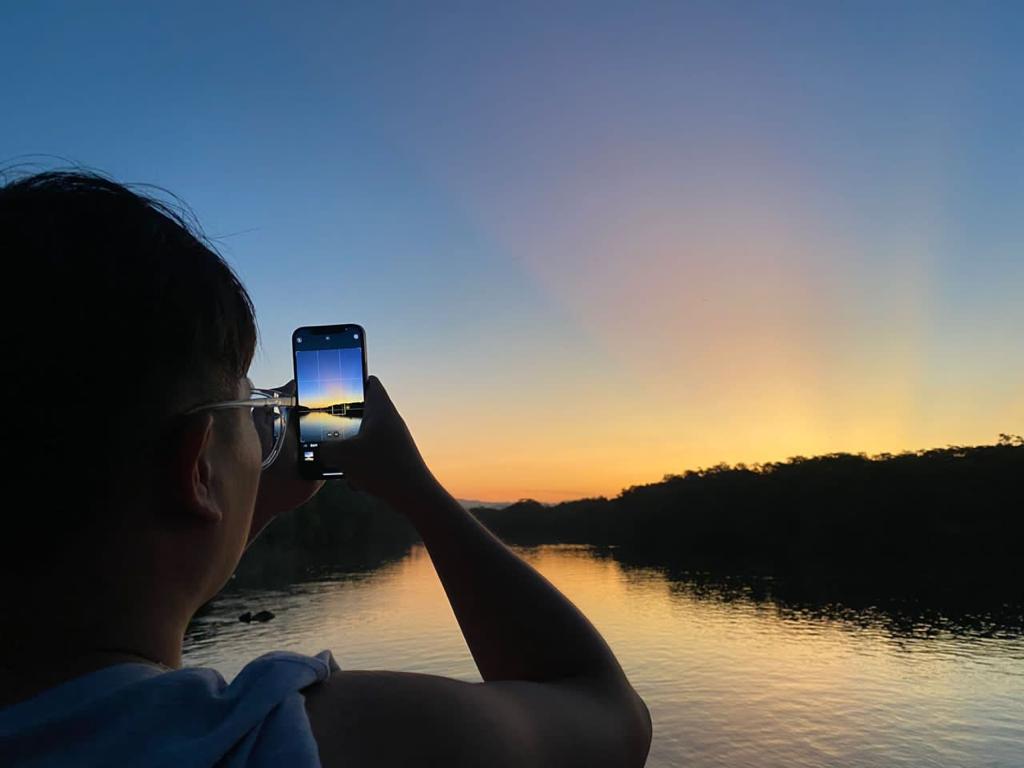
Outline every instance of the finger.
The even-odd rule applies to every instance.
[[[386,390],[378,377],[374,375],[367,376],[366,387],[366,394],[367,400],[372,399],[376,400],[383,399],[389,400]]]
[[[366,411],[367,418],[378,418],[373,414],[378,414],[382,415],[389,412],[397,414],[397,410],[380,380],[375,376],[372,375],[367,378],[365,395]]]
[[[294,395],[296,382],[293,378],[287,383],[277,387],[273,387],[272,391],[278,392],[282,394],[289,395]]]
[[[297,445],[298,441],[299,423],[300,419],[298,414],[293,411],[287,420],[286,427],[285,441],[293,444],[293,447]]]
[[[379,408],[380,399],[379,384],[379,380],[373,375],[367,377],[364,386],[364,412],[360,426],[360,433],[368,422],[373,423],[373,416]]]

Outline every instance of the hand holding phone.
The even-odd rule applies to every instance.
[[[417,504],[408,504],[423,499],[426,494],[443,491],[425,463],[405,422],[377,377],[369,376],[366,383],[366,415],[359,435],[352,439],[324,444],[321,448],[322,454],[328,463],[344,467],[346,475],[357,488],[393,504],[402,511],[414,511]]]

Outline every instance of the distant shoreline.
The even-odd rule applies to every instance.
[[[627,488],[616,497],[584,499],[549,505],[527,499],[508,505],[462,501],[483,524],[510,545],[585,544],[614,550],[615,559],[629,566],[657,568],[678,573],[701,573],[774,579],[816,599],[868,604],[891,599],[955,600],[966,605],[1024,603],[1024,509],[1020,503],[1024,471],[1024,439],[1006,434],[994,445],[950,447],[892,455],[832,454],[750,467],[722,465],[665,477],[661,482]],[[370,568],[382,560],[399,557],[420,539],[406,519],[371,497],[354,492],[345,483],[330,483],[308,504],[274,522],[246,554],[238,570],[241,578],[259,578],[276,571],[284,578],[299,575],[312,566]]]

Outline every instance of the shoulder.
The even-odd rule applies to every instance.
[[[583,683],[570,680],[545,683],[510,681],[470,683],[437,676],[395,672],[341,672],[305,690],[307,712],[324,768],[343,765],[402,766],[406,765],[487,766],[623,766],[643,764],[650,738],[650,723],[646,708],[628,685]],[[621,717],[623,696],[633,697],[638,704],[636,723]]]

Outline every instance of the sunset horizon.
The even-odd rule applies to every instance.
[[[793,460],[817,458],[834,455],[863,456],[871,460],[892,456],[917,454],[929,451],[963,447],[967,448],[999,445],[1001,437],[1016,437],[1015,433],[1000,432],[990,440],[950,442],[940,444],[876,450],[825,450],[814,452],[793,453],[783,457],[759,459],[715,460],[690,465],[625,484],[606,492],[584,492],[577,495],[558,489],[537,489],[534,495],[503,495],[499,493],[483,495],[463,494],[453,490],[455,496],[465,502],[477,501],[487,505],[512,504],[523,501],[536,501],[548,505],[600,497],[614,498],[630,488],[661,483],[668,477],[684,475],[688,472],[701,472],[724,466],[754,470],[772,465],[784,464]],[[449,484],[453,489],[459,486],[454,482]]]
[[[283,7],[255,14],[242,25],[230,10],[127,9],[116,16],[70,11],[64,22],[42,27],[28,6],[9,11],[8,67],[26,74],[7,102],[11,114],[41,117],[3,125],[3,167],[51,167],[80,163],[126,181],[160,185],[181,198],[250,291],[260,327],[260,344],[249,375],[259,387],[277,387],[293,378],[290,333],[301,326],[356,322],[365,328],[368,373],[380,376],[436,476],[463,498],[555,501],[604,494],[696,467],[844,451],[874,453],[992,442],[1000,432],[1024,432],[1024,314],[1022,94],[1018,16],[912,3],[868,13],[806,2],[784,11],[756,4],[599,4],[557,13],[540,5],[462,8],[447,14],[423,8],[323,8],[299,19]],[[93,39],[98,58],[87,66],[58,53]],[[41,30],[53,41],[47,55],[20,45]],[[83,120],[50,119],[59,103]],[[125,59],[149,62],[139,72],[123,70]]]

